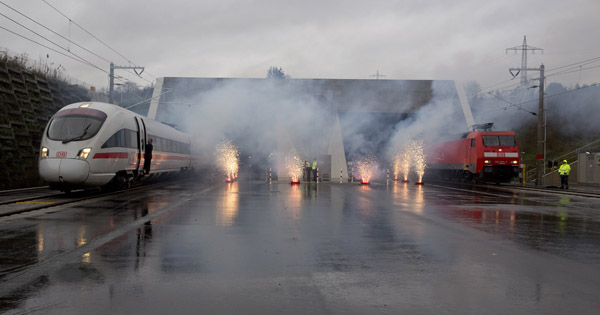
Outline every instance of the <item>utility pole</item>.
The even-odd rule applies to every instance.
[[[134,66],[135,67],[127,66],[116,66],[111,61],[110,66],[110,71],[109,76],[110,80],[109,85],[109,103],[113,104],[114,81],[114,70],[117,69],[133,69],[135,73],[140,77],[144,70],[144,67],[140,67]],[[138,73],[137,71],[138,69],[142,70]]]
[[[544,107],[544,65],[542,64],[539,69],[540,73],[539,95],[538,118],[537,138],[536,167],[536,172],[537,177],[536,186],[542,186],[542,176],[545,167],[544,163],[545,159],[544,152],[545,139],[544,130],[545,126],[544,121],[545,114]]]
[[[534,55],[536,50],[540,50],[543,55],[543,49],[534,47],[532,46],[528,46],[526,40],[526,36],[524,36],[523,44],[521,46],[517,46],[510,48],[505,49],[507,54],[509,50],[514,50],[516,55],[518,49],[522,51],[522,61],[520,69],[511,68],[509,71],[514,78],[521,72],[520,84],[525,87],[528,83],[527,76],[527,62],[527,57],[528,51],[532,51]],[[513,69],[517,71],[516,73],[513,73]]]
[[[377,69],[376,74],[372,75],[370,75],[370,77],[374,77],[377,80],[381,78],[385,78],[385,75],[380,74],[378,70]]]
[[[536,186],[542,186],[542,179],[544,171],[545,163],[545,121],[544,98],[544,88],[545,80],[544,76],[545,68],[543,64],[538,68],[528,68],[522,69],[528,71],[539,71],[540,73],[539,86],[533,86],[532,88],[538,87],[539,89],[538,117],[537,136],[536,161]],[[510,70],[519,70],[516,68],[510,68]]]

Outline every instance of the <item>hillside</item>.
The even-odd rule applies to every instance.
[[[38,174],[37,162],[39,155],[39,149],[42,133],[50,117],[60,108],[70,103],[91,100],[88,91],[83,87],[69,84],[57,76],[53,76],[54,72],[28,68],[26,59],[20,57],[9,57],[5,55],[0,57],[0,153],[0,189],[8,189],[35,186],[41,184]]]

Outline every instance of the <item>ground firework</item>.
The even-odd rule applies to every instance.
[[[232,141],[225,140],[217,145],[215,155],[217,167],[223,174],[228,182],[233,180],[237,178],[239,167],[239,153],[237,147],[230,142]]]

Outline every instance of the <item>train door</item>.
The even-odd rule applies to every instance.
[[[137,131],[137,148],[138,152],[137,157],[137,165],[136,170],[140,173],[143,169],[143,164],[141,163],[141,159],[144,154],[145,146],[147,142],[146,137],[146,131],[145,124],[142,118],[137,116],[136,115],[135,121],[136,119]]]

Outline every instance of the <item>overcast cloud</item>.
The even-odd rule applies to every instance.
[[[600,56],[600,43],[598,36],[600,2],[595,0],[551,1],[483,1],[469,0],[447,1],[310,0],[300,1],[262,0],[247,1],[221,0],[185,1],[45,0],[134,63],[146,67],[144,78],[151,82],[157,77],[265,77],[269,66],[279,66],[294,78],[332,78],[367,79],[378,70],[387,79],[441,79],[476,80],[484,87],[511,79],[508,68],[521,66],[521,54],[505,53],[505,49],[521,45],[525,34],[529,45],[545,49],[543,54],[528,55],[529,67],[537,67],[542,63],[551,69]],[[0,0],[6,4],[118,65],[128,65],[127,61],[75,26],[41,0]],[[101,88],[107,87],[107,74],[29,42],[0,28],[0,46],[8,48],[13,53],[27,53],[32,60],[47,59],[53,66],[62,65],[70,76]],[[600,82],[600,68],[565,75],[552,77],[550,81],[572,86],[578,83]],[[67,42],[24,18],[0,3],[0,12],[37,31],[67,48]],[[52,46],[20,26],[0,15],[0,26]],[[69,49],[108,72],[109,66],[106,62],[71,45]],[[116,72],[141,85],[148,83],[122,71]]]

